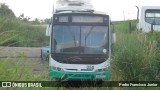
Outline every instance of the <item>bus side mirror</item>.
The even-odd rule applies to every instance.
[[[112,44],[115,43],[116,43],[116,33],[112,33]]]
[[[48,24],[46,28],[46,36],[50,36],[51,32],[52,25],[50,24]]]

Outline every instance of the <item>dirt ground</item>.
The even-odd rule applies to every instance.
[[[18,57],[22,55],[20,54],[24,54],[26,57],[31,58],[40,58],[40,52],[41,48],[37,48],[25,47],[0,47],[0,57],[3,58],[10,56],[11,57]]]
[[[34,75],[39,74],[43,71],[48,71],[48,62],[45,61],[40,59],[41,48],[24,47],[0,47],[0,59],[2,60],[6,60],[4,59],[11,58],[9,59],[15,62],[15,63],[19,61],[20,59],[23,66],[24,65],[28,67],[31,67]]]

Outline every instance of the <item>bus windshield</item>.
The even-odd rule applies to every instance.
[[[56,53],[61,53],[66,54],[64,53],[70,54],[68,53],[75,54],[104,54],[103,50],[104,51],[108,50],[108,26],[89,26],[67,25],[54,25],[53,29],[54,39],[52,39],[54,44],[52,44],[54,48],[52,48],[52,52],[53,51]]]

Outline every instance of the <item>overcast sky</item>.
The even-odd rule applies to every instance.
[[[136,18],[137,10],[135,6],[140,6],[138,7],[145,6],[151,6],[153,5],[158,6],[160,4],[160,0],[92,0],[94,6],[96,10],[103,11],[107,12],[111,17],[111,19],[115,21],[119,20],[123,20],[134,19]],[[23,15],[30,17],[32,19],[38,18],[41,19],[50,18],[52,14],[53,4],[53,0],[0,0],[0,3],[6,3],[13,11],[16,15],[17,16],[18,16],[23,13],[25,14]]]

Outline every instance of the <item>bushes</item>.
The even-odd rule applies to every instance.
[[[127,33],[123,33],[119,31],[118,30],[117,37],[117,41],[115,45],[114,45],[112,57],[113,57],[112,64],[112,74],[115,74],[113,79],[117,80],[117,79],[121,80],[134,81],[159,81],[160,79],[160,57],[159,42],[160,38],[158,34],[157,36],[158,33],[155,33],[151,35],[150,33],[148,34],[136,32],[132,32],[131,34]]]
[[[39,81],[48,80],[48,78],[45,78],[47,75],[48,74],[46,70],[44,68],[43,71],[39,74],[34,74],[33,69],[34,71],[33,67],[34,69],[36,65],[37,66],[38,63],[36,62],[30,62],[30,60],[26,58],[27,57],[23,54],[25,53],[17,53],[15,57],[14,58],[10,58],[10,56],[9,56],[6,58],[0,58],[0,81]]]
[[[117,34],[118,32],[122,33],[126,33],[130,32],[129,29],[131,29],[131,32],[136,30],[136,20],[130,20],[126,21],[122,21],[114,22],[112,24],[112,30],[115,29],[116,29]]]
[[[49,44],[49,37],[46,37],[45,34],[45,27],[43,26],[39,26],[41,25],[37,26],[31,25],[30,23],[26,23],[18,20],[19,19],[14,18],[4,17],[0,17],[0,38],[1,36],[0,41],[0,46],[8,46],[25,47],[39,47],[44,46]],[[5,42],[5,43],[2,42],[6,41]]]

